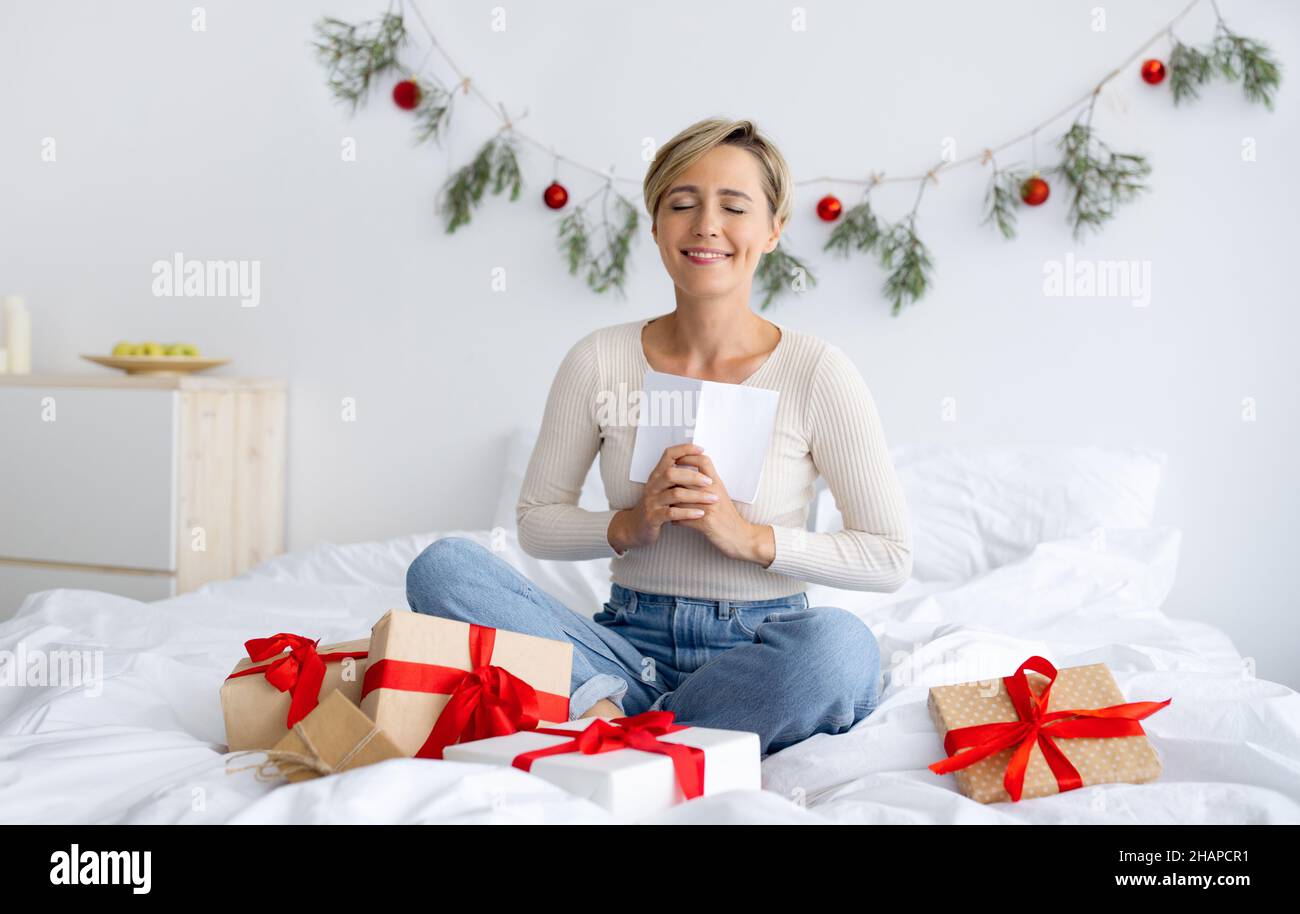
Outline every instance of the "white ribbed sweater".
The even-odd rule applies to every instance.
[[[644,485],[628,481],[636,425],[610,413],[608,398],[642,390],[648,364],[640,335],[649,318],[598,329],[579,340],[564,357],[550,389],[536,446],[529,461],[517,509],[519,542],[526,553],[542,559],[577,560],[611,558],[611,581],[632,590],[712,600],[767,600],[802,593],[807,582],[847,589],[895,591],[909,578],[912,566],[910,520],[872,395],[852,361],[835,345],[777,323],[782,338],[765,363],[742,384],[780,391],[775,425],[754,504],[735,503],[739,515],[753,523],[773,526],[776,556],[770,567],[726,557],[698,530],[665,524],[655,545],[618,552],[608,542],[608,528],[616,512],[638,504]],[[812,534],[805,527],[820,470],[843,516],[845,530]],[[582,484],[597,454],[610,510],[590,511],[577,507]]]

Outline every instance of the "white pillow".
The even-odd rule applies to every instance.
[[[516,510],[523,481],[539,432],[538,427],[517,427],[511,431],[507,444],[505,466],[492,526],[514,531],[517,527]],[[599,470],[600,459],[597,455],[584,482],[578,506],[591,511],[607,511],[609,507]]]
[[[913,577],[921,581],[964,581],[1030,553],[1038,543],[1087,534],[1096,527],[1150,528],[1167,455],[1149,448],[1054,447],[1006,448],[937,445],[900,447],[890,450],[910,512],[913,537]],[[816,532],[832,532],[844,526],[829,489],[819,492],[816,514]]]

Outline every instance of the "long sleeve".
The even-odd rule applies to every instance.
[[[828,344],[816,368],[805,419],[811,456],[820,474],[824,476],[843,517],[844,529],[833,533],[812,533],[800,527],[773,525],[776,557],[766,570],[809,582],[850,590],[896,591],[909,579],[912,568],[910,520],[906,502],[891,460],[874,399],[856,366],[840,348]]]
[[[601,446],[601,432],[596,420],[595,406],[599,383],[599,366],[593,334],[586,336],[570,349],[560,366],[550,388],[537,443],[531,455],[516,510],[519,541],[524,551],[535,558],[577,561],[621,556],[608,542],[608,529],[616,510],[591,511],[578,507],[583,482]]]

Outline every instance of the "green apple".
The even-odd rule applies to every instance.
[[[124,341],[117,344],[112,351],[112,356],[133,356],[137,354],[138,348],[136,344]]]
[[[166,355],[171,356],[175,356],[194,357],[198,356],[198,351],[195,345],[188,343],[173,343],[168,346],[166,350]]]
[[[137,354],[143,356],[160,356],[164,354],[164,349],[161,344],[154,342],[144,342],[139,345]]]

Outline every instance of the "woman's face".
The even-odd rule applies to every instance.
[[[759,166],[752,154],[738,146],[716,146],[677,178],[660,200],[653,233],[665,265],[675,284],[686,293],[707,298],[725,294],[741,286],[748,287],[762,255],[774,249],[780,237],[780,223],[770,216],[768,203],[761,189]]]

